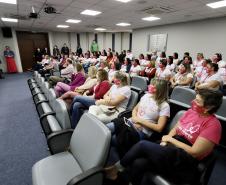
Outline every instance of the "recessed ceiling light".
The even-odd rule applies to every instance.
[[[15,4],[17,4],[17,0],[0,0],[0,3]]]
[[[219,8],[224,7],[226,6],[226,0],[222,0],[224,1],[220,1],[212,3],[206,4],[208,6],[215,9],[215,8]]]
[[[70,19],[66,20],[66,22],[71,23],[80,23],[82,21],[80,20],[73,19]]]
[[[105,31],[107,29],[103,28],[97,28],[94,30],[99,31]]]
[[[8,18],[6,18],[2,17],[1,20],[5,22],[18,22],[18,19]]]
[[[132,24],[128,23],[119,23],[115,25],[119,26],[130,26]]]
[[[132,0],[115,0],[120,2],[127,3],[131,1]]]
[[[153,21],[161,19],[158,17],[150,16],[152,17],[146,17],[141,19],[147,21]]]
[[[103,12],[91,10],[86,9],[88,10],[86,10],[82,11],[81,14],[86,15],[95,16],[102,13]]]
[[[70,26],[66,25],[57,25],[58,28],[68,28]]]

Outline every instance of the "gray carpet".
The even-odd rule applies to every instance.
[[[27,82],[27,79],[32,75],[29,73],[25,73],[21,74],[15,74],[5,75],[5,79],[0,79],[0,185],[32,185],[31,176],[31,170],[34,163],[39,160],[49,155],[47,148],[45,136],[41,132],[41,128],[38,117]]]

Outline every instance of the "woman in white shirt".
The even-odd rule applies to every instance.
[[[171,88],[174,88],[176,86],[187,86],[189,87],[192,82],[193,78],[193,76],[190,72],[190,65],[188,64],[183,63],[179,66],[179,70],[178,73],[174,74],[176,75],[170,79],[171,84]]]
[[[166,68],[170,70],[173,76],[175,68],[176,67],[174,63],[173,62],[173,56],[168,56],[167,60],[167,64]]]
[[[130,77],[138,76],[141,70],[140,64],[138,59],[136,59],[132,62],[132,66],[131,66],[129,74],[130,74]]]
[[[218,72],[218,64],[214,63],[208,63],[206,68],[207,74],[207,76],[206,76],[199,81],[201,82],[197,82],[195,85],[195,89],[197,90],[202,89],[206,89],[219,90],[219,89],[222,84],[222,80]]]
[[[203,53],[197,53],[196,61],[195,59],[193,62],[193,66],[195,70],[197,67],[201,67],[204,60],[204,58]]]
[[[159,68],[157,69],[155,77],[159,79],[163,79],[169,81],[171,77],[172,74],[170,70],[166,68],[167,63],[166,59],[161,59],[163,60],[160,60],[159,64]]]
[[[126,109],[131,93],[130,87],[128,85],[128,80],[126,74],[117,71],[114,77],[114,84],[110,89],[104,96],[104,98],[96,101],[96,105],[91,106],[89,109],[89,113],[93,114],[94,115],[100,120],[104,123],[108,123],[112,120],[116,118],[117,118],[118,114]]]

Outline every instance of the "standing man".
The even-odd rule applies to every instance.
[[[59,49],[57,45],[55,45],[53,49],[53,55],[54,57],[58,57],[60,54],[60,53]]]
[[[80,56],[82,53],[82,49],[80,45],[80,43],[77,47],[76,55],[80,57]]]
[[[7,69],[8,73],[15,73],[17,72],[17,68],[14,58],[14,53],[12,50],[11,51],[9,46],[5,46],[4,56],[7,64]]]
[[[66,55],[70,56],[69,55],[69,49],[67,45],[66,44],[65,42],[61,50],[61,54]]]
[[[95,40],[94,39],[91,45],[91,48],[90,49],[92,53],[98,52],[99,51],[99,47]]]

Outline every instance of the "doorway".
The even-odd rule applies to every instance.
[[[48,34],[46,33],[36,33],[21,31],[17,31],[16,34],[17,34],[18,46],[19,48],[22,65],[23,71],[25,71],[28,69],[32,68],[32,67],[35,63],[34,53],[37,48],[44,49],[44,48],[48,48],[48,51],[50,51],[49,48]]]

